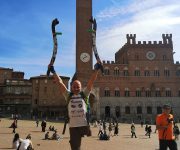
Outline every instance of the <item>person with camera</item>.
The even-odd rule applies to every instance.
[[[173,120],[174,122],[173,116],[174,115],[170,114],[171,110],[171,106],[168,104],[164,104],[162,110],[162,114],[157,115],[156,120],[156,127],[158,131],[159,143],[159,150],[167,150],[168,147],[171,150],[177,150],[177,144],[175,140],[175,137],[173,133],[173,123],[174,125]]]

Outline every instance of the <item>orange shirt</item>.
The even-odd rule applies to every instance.
[[[158,133],[159,139],[167,140],[171,140],[175,139],[174,135],[173,134],[173,122],[172,120],[169,124],[168,122],[168,118],[171,119],[173,119],[173,115],[171,114],[167,115],[164,113],[161,114],[156,117],[156,125],[163,126],[168,126],[167,129],[158,129]]]

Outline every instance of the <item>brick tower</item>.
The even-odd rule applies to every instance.
[[[77,78],[81,81],[83,85],[86,84],[86,83],[89,78],[90,73],[91,75],[92,69],[92,43],[91,34],[87,30],[91,28],[91,24],[89,21],[92,15],[92,0],[76,0],[76,68]]]

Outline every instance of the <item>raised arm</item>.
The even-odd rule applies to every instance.
[[[58,85],[59,89],[60,89],[61,93],[65,93],[67,90],[67,88],[60,77],[61,76],[59,76],[55,73],[54,72],[53,76],[55,80]]]
[[[93,85],[95,80],[96,80],[99,70],[103,67],[101,62],[97,62],[94,67],[95,71],[94,69],[93,72],[87,84],[87,88],[90,92],[91,90]]]
[[[60,76],[57,75],[54,69],[54,66],[49,65],[48,67],[51,73],[52,72],[53,73],[53,77],[58,85],[59,89],[60,89],[61,93],[65,93],[67,90],[67,88],[60,77]]]

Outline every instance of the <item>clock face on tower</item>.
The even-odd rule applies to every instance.
[[[80,58],[83,63],[84,61],[84,63],[89,61],[90,59],[90,55],[87,53],[81,53]]]
[[[151,60],[155,59],[156,55],[154,52],[150,51],[149,50],[146,54],[146,58],[150,60]]]

